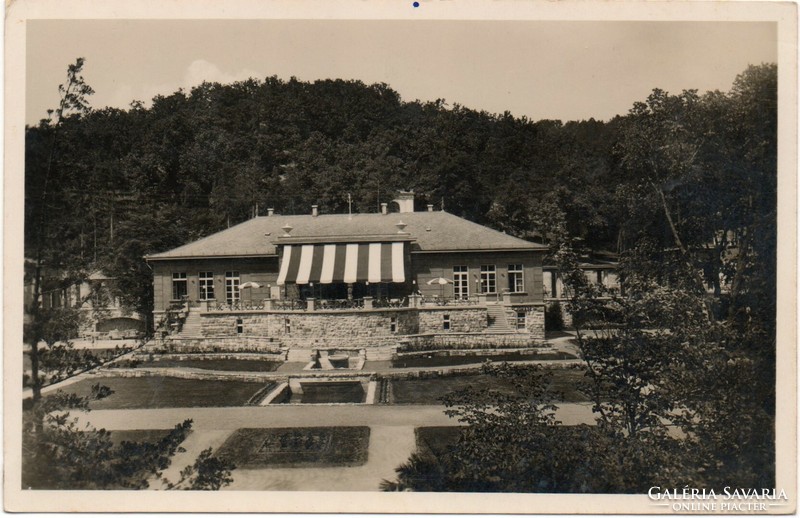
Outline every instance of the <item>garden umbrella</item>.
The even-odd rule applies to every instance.
[[[436,285],[436,284],[440,285],[441,297],[442,299],[443,297],[443,289],[444,285],[454,282],[450,280],[442,277],[437,278],[432,279],[426,283],[429,285]]]
[[[239,288],[241,290],[247,288],[261,288],[261,285],[255,282],[249,281],[251,282],[246,282],[240,285]],[[252,294],[251,296],[251,301],[252,299]]]

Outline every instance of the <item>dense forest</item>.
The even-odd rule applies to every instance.
[[[366,85],[358,81],[324,80],[310,83],[273,77],[230,84],[205,83],[191,90],[156,97],[149,108],[135,101],[128,110],[89,108],[91,90],[62,92],[62,106],[37,126],[27,128],[25,190],[25,257],[35,258],[41,250],[45,264],[71,271],[76,276],[98,266],[120,278],[123,298],[135,309],[150,312],[149,271],[141,258],[226,228],[272,208],[283,214],[307,213],[313,203],[324,213],[344,212],[351,194],[355,211],[374,212],[399,189],[414,189],[419,206],[427,204],[521,237],[546,241],[556,219],[563,217],[568,233],[587,249],[623,252],[645,235],[661,247],[673,247],[678,230],[683,246],[708,247],[723,229],[738,235],[757,219],[774,218],[776,174],[776,66],[762,65],[746,69],[727,93],[686,91],[674,96],[658,89],[628,112],[609,121],[533,121],[508,114],[491,114],[444,102],[406,102],[386,84]],[[759,238],[767,251],[774,242],[763,233]],[[711,280],[722,265],[707,264]],[[725,236],[715,244],[724,250]]]
[[[536,121],[437,102],[404,101],[388,85],[339,80],[308,82],[253,79],[228,85],[209,83],[154,99],[150,108],[136,101],[128,110],[90,108],[91,89],[80,75],[84,63],[79,58],[61,88],[61,104],[41,123],[26,130],[25,201],[25,253],[37,264],[69,272],[70,281],[100,267],[118,279],[119,295],[128,306],[149,315],[152,309],[151,273],[142,256],[172,248],[266,212],[268,207],[285,214],[307,213],[313,203],[324,213],[346,212],[349,194],[355,211],[375,212],[400,189],[414,189],[419,206],[429,204],[519,237],[545,242],[573,295],[570,301],[599,426],[594,430],[556,428],[537,373],[497,373],[520,381],[522,399],[481,401],[478,394],[454,395],[448,403],[471,427],[459,450],[443,460],[412,458],[385,488],[443,490],[639,492],[649,484],[767,487],[774,483],[775,341],[777,214],[777,68],[773,63],[747,67],[726,92],[654,92],[610,121]],[[577,267],[582,254],[591,250],[618,252],[626,293],[599,293]],[[687,434],[679,442],[667,434],[665,419]],[[27,335],[33,344],[44,334],[35,330]]]

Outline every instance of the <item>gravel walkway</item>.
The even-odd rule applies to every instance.
[[[146,409],[120,410],[98,410],[75,415],[96,427],[110,430],[145,429],[168,429],[188,418],[193,419],[192,432],[182,446],[186,451],[177,455],[164,476],[173,481],[178,479],[180,470],[191,463],[203,449],[211,447],[217,449],[237,428],[265,428],[331,426],[369,426],[371,430],[367,464],[356,467],[244,469],[233,471],[234,483],[225,489],[236,490],[332,491],[378,491],[381,480],[394,478],[396,467],[405,462],[416,448],[414,428],[424,426],[455,426],[460,423],[444,415],[444,406],[432,405],[386,406],[366,405],[272,405],[263,407]],[[566,425],[595,422],[590,404],[562,404],[556,416]]]

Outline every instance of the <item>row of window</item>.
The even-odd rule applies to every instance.
[[[454,298],[467,299],[470,293],[468,267],[463,265],[453,266]],[[497,294],[497,274],[495,265],[480,265],[480,293]],[[199,301],[215,300],[214,281],[214,272],[199,272],[198,277]],[[508,264],[508,291],[512,293],[519,293],[524,292],[524,270],[522,264]],[[240,276],[238,271],[227,271],[225,275],[225,294],[227,303],[233,303],[240,299],[239,287],[240,283]],[[182,300],[188,296],[188,281],[186,272],[174,272],[172,276],[172,300]]]
[[[468,266],[458,265],[453,267],[454,294],[454,298],[465,299],[469,298],[469,283]],[[481,265],[480,270],[480,293],[485,293],[492,294],[497,293],[497,274],[495,265]],[[508,291],[512,293],[519,293],[524,292],[524,269],[522,264],[508,264]]]
[[[229,271],[225,273],[225,294],[227,303],[233,303],[240,299],[239,287],[240,283],[240,275],[238,271]],[[210,300],[215,300],[214,283],[214,276],[213,272],[199,272],[198,276],[199,284],[199,300],[203,301]],[[182,300],[188,296],[188,284],[186,272],[177,272],[172,274],[172,300]]]

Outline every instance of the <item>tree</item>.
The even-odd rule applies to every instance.
[[[49,150],[39,193],[40,203],[28,215],[35,225],[26,229],[26,233],[34,243],[35,264],[34,285],[32,301],[28,311],[31,317],[32,323],[27,334],[30,350],[33,396],[34,400],[41,398],[41,386],[39,376],[39,352],[38,345],[48,327],[47,318],[55,315],[46,315],[42,314],[41,297],[43,266],[47,262],[52,265],[57,262],[57,247],[50,248],[50,214],[48,214],[48,203],[51,193],[50,186],[52,177],[57,168],[59,133],[66,117],[80,116],[90,111],[86,98],[93,93],[92,88],[86,84],[81,74],[85,58],[78,58],[75,64],[68,66],[66,83],[59,85],[60,100],[58,108],[48,114],[56,118],[43,121],[42,125],[47,127],[50,137]]]
[[[570,300],[566,308],[571,314],[587,376],[583,388],[592,400],[598,426],[566,431],[535,411],[536,392],[530,390],[513,406],[499,393],[462,393],[449,398],[457,404],[451,412],[469,425],[455,446],[441,455],[419,452],[398,469],[398,480],[384,485],[385,489],[445,490],[642,492],[652,485],[706,487],[772,487],[774,483],[774,402],[776,199],[776,66],[750,67],[736,79],[731,93],[712,92],[702,96],[691,90],[674,96],[659,90],[612,123],[617,140],[605,174],[615,181],[614,194],[622,210],[598,210],[595,225],[602,228],[602,216],[616,219],[609,229],[619,228],[620,274],[624,291],[614,291],[589,281],[578,263],[587,241],[575,215],[593,216],[582,208],[586,200],[603,200],[608,191],[593,193],[587,185],[565,181],[527,207],[512,195],[499,198],[489,215],[521,230],[533,224],[548,244]],[[559,447],[572,438],[573,451],[565,452]],[[537,375],[530,372],[523,375],[535,387]],[[544,131],[559,127],[553,124],[541,126]]]
[[[383,482],[381,488],[386,491],[428,491],[550,493],[618,493],[645,492],[649,487],[678,479],[674,474],[683,456],[678,441],[663,437],[659,444],[652,435],[645,434],[629,437],[603,426],[562,426],[554,417],[553,393],[549,389],[550,371],[540,366],[504,366],[486,366],[485,372],[507,383],[512,390],[474,390],[469,388],[446,397],[447,413],[466,425],[455,444],[443,451],[418,451],[396,469],[397,480]]]
[[[189,489],[216,490],[232,483],[231,472],[235,467],[228,460],[213,458],[211,450],[204,451],[193,464],[182,471],[180,482],[173,483],[163,478],[162,473],[170,464],[173,456],[182,450],[180,444],[191,431],[192,421],[187,420],[177,425],[156,443],[123,441],[118,444],[113,441],[111,433],[103,429],[98,430],[87,424],[82,426],[77,418],[70,415],[74,411],[88,412],[90,402],[110,395],[110,389],[98,385],[92,386],[92,396],[83,398],[60,391],[40,400],[23,412],[22,484],[24,488],[39,489],[144,489],[149,487],[152,481],[160,481],[168,489]]]

